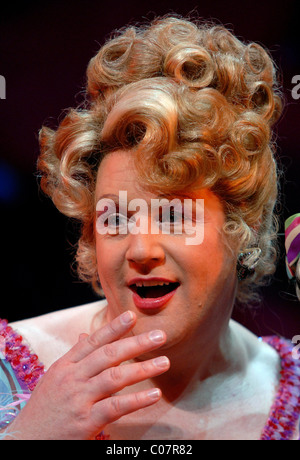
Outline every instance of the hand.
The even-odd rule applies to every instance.
[[[165,356],[141,362],[125,363],[120,366],[122,362],[136,358],[144,353],[157,349],[166,342],[166,334],[161,331],[153,331],[136,336],[124,337],[132,328],[137,320],[133,312],[126,312],[90,335],[82,334],[77,344],[68,352],[53,364],[39,382],[27,404],[7,430],[17,439],[52,440],[64,439],[76,440],[93,439],[108,424],[127,414],[153,404],[160,399],[161,393],[159,389],[155,389],[121,395],[115,394],[125,387],[159,375],[169,369],[169,361]],[[13,439],[8,435],[5,439]]]

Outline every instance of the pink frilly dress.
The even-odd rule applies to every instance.
[[[0,320],[0,430],[5,429],[14,419],[26,404],[39,380],[45,372],[44,366],[39,360],[37,355],[32,353],[28,346],[24,342],[22,337],[8,325],[7,320]],[[300,352],[299,347],[278,336],[258,337],[275,349],[281,358],[281,367],[276,397],[270,410],[269,417],[261,434],[260,440],[290,440],[295,439],[295,435],[299,436],[300,404]],[[102,431],[95,439],[110,439]]]

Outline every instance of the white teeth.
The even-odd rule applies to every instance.
[[[160,285],[158,286],[169,285],[170,283],[171,282],[156,281],[152,280],[154,281],[149,280],[145,280],[143,281],[139,281],[134,284],[138,287],[147,286],[155,286]]]

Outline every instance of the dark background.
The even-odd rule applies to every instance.
[[[38,149],[38,131],[44,123],[56,127],[64,109],[82,103],[86,65],[112,31],[125,25],[173,12],[185,15],[195,9],[202,18],[215,20],[231,28],[238,37],[263,44],[269,49],[281,72],[286,102],[285,114],[278,126],[278,153],[284,172],[284,179],[281,184],[283,199],[281,210],[282,221],[294,213],[300,212],[299,193],[300,156],[299,152],[300,100],[294,100],[291,95],[293,75],[300,75],[300,60],[299,17],[297,13],[297,1],[219,1],[201,2],[185,0],[141,2],[132,0],[103,1],[11,2],[1,6],[0,19],[0,73],[6,80],[6,99],[0,100],[0,165],[1,279],[0,316],[12,321],[96,300],[90,287],[78,282],[71,269],[74,252],[72,248],[76,240],[72,223],[58,212],[49,200],[38,191],[38,182],[35,172]],[[284,264],[283,252],[273,284],[263,290],[264,302],[257,310],[235,311],[234,317],[258,334],[280,333],[290,338],[300,333],[300,303],[294,295],[294,287],[288,284]],[[284,235],[280,239],[284,250]]]

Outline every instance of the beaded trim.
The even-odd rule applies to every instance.
[[[7,320],[0,320],[0,350],[5,358],[6,361],[10,363],[15,375],[24,391],[33,391],[41,377],[44,375],[45,371],[44,365],[40,363],[37,355],[32,353],[27,345],[23,343],[23,337],[13,330],[8,324]],[[16,417],[19,411],[16,407],[13,412],[10,407],[17,403],[13,403],[6,406],[9,411],[10,418],[6,423]],[[109,435],[106,435],[102,430],[95,438],[97,440],[105,440],[109,439]],[[17,395],[19,399],[28,400],[31,394],[21,394]]]
[[[270,336],[258,338],[274,348],[279,354],[281,361],[280,379],[276,397],[271,408],[268,420],[261,434],[261,440],[288,440],[292,438],[299,422],[300,412],[300,358],[296,359],[293,357],[291,344],[286,340],[276,336]],[[9,326],[7,320],[0,320],[0,345],[3,346],[3,354],[5,358],[10,364],[17,378],[23,386],[33,392],[39,380],[45,372],[44,366],[40,362],[36,354],[32,354],[28,346],[23,343],[23,338]],[[103,431],[95,439],[110,439]]]
[[[286,340],[276,336],[268,336],[268,337],[259,338],[274,348],[279,354],[281,361],[281,369],[280,373],[281,377],[279,383],[276,397],[271,407],[268,420],[261,434],[261,440],[291,440],[299,423],[300,411],[300,356],[297,360],[293,356],[291,343]]]
[[[0,336],[4,342],[3,349],[5,358],[10,364],[19,382],[31,391],[33,391],[39,380],[45,371],[44,366],[40,363],[37,355],[32,353],[27,345],[23,343],[23,337],[16,332],[9,326],[7,320],[0,320]]]

